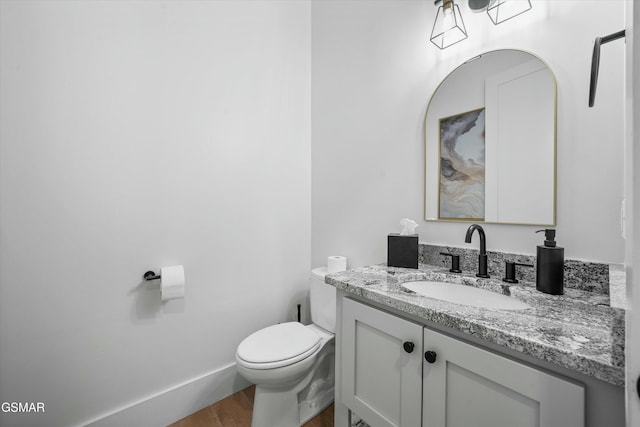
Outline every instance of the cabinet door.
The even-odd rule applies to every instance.
[[[436,356],[433,364],[425,360],[423,387],[423,427],[504,427],[584,427],[584,387],[575,384],[425,328],[423,345],[425,352],[434,352]]]
[[[342,383],[342,401],[349,409],[357,414],[367,423],[375,427],[394,426],[416,427],[421,425],[422,348],[422,326],[413,323],[346,298],[343,302],[342,327]]]

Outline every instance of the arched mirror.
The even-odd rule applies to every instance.
[[[485,53],[460,65],[443,80],[431,98],[425,118],[425,220],[430,221],[464,221],[517,224],[555,225],[556,177],[556,83],[554,75],[542,60],[526,52],[515,50],[500,50]]]

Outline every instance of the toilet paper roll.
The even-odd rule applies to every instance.
[[[182,265],[165,267],[161,268],[161,286],[160,284],[162,301],[173,299],[183,298],[185,293],[185,282],[184,269]]]
[[[347,258],[343,256],[329,256],[327,263],[327,270],[329,274],[344,271],[347,269]]]

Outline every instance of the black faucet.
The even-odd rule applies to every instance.
[[[476,275],[477,277],[486,278],[490,277],[487,272],[487,264],[486,243],[486,239],[485,234],[483,229],[480,225],[476,224],[472,224],[467,230],[465,238],[465,243],[471,243],[473,232],[477,230],[480,237],[480,251],[478,259],[478,272]]]

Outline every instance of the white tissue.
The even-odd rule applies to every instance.
[[[416,222],[410,219],[404,219],[400,220],[400,224],[402,228],[400,235],[408,235],[415,234],[415,231],[418,225]]]
[[[185,282],[184,269],[182,265],[177,265],[175,266],[163,267],[160,274],[161,278],[160,281],[161,295],[162,301],[173,299],[183,298],[185,293]]]
[[[347,266],[347,261],[346,257],[342,256],[329,256],[327,262],[327,270],[329,274],[338,272],[345,271]]]

